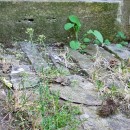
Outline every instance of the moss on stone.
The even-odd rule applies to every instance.
[[[34,28],[35,32],[35,38],[40,34],[45,34],[48,42],[63,41],[67,41],[67,38],[68,34],[64,29],[63,27],[66,22],[68,16],[73,14],[78,16],[80,18],[82,25],[80,36],[80,38],[82,37],[83,33],[87,31],[89,29],[96,29],[100,31],[105,37],[112,39],[112,37],[118,29],[118,27],[115,22],[117,17],[118,6],[117,2],[116,4],[108,3],[94,3],[74,2],[70,3],[64,2],[66,3],[54,2],[51,3],[47,2],[40,3],[36,2],[0,2],[0,40],[1,42],[10,41],[15,39],[18,40],[22,40],[27,39],[27,34],[25,34],[25,32],[26,28],[30,27]],[[30,18],[33,21],[29,21]]]

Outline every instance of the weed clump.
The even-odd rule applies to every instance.
[[[48,87],[46,86],[42,86],[40,83],[39,94],[40,94],[39,109],[40,112],[42,117],[41,122],[41,128],[45,130],[52,130],[66,127],[70,129],[71,130],[75,130],[79,122],[76,118],[76,115],[80,114],[79,108],[71,106],[64,103],[61,103],[59,99],[59,94],[51,94]]]
[[[117,105],[113,99],[109,98],[107,99],[106,99],[98,110],[98,113],[97,114],[102,117],[107,117],[111,115],[115,114],[115,113],[117,110]]]

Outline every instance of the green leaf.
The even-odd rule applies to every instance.
[[[71,41],[70,43],[70,47],[74,50],[76,50],[80,48],[80,44],[79,41]]]
[[[96,81],[96,85],[98,88],[98,90],[104,87],[102,86],[104,85],[102,81],[98,80]]]
[[[93,34],[99,42],[103,43],[103,37],[101,33],[98,31],[96,30],[92,31],[94,30],[90,30],[86,33],[91,34]]]
[[[64,26],[64,29],[67,30],[72,29],[70,28],[74,27],[74,24],[70,23],[66,23]]]
[[[78,17],[74,15],[70,15],[69,18],[69,19],[71,22],[77,24],[80,28],[81,26],[81,25],[80,21]]]
[[[124,46],[129,44],[127,43],[129,42],[123,41],[119,43]]]
[[[117,44],[115,45],[119,48],[120,48],[124,47],[120,44]]]
[[[120,37],[117,33],[116,36],[118,39]]]
[[[94,34],[93,30],[90,30],[86,33],[90,34]]]
[[[126,39],[126,37],[124,33],[120,31],[118,32],[117,33],[116,37],[119,37],[123,39]]]
[[[110,42],[107,38],[104,42],[105,45],[110,45]]]
[[[86,50],[81,48],[79,51],[81,54],[87,53],[87,51]]]
[[[88,47],[84,44],[82,44],[80,45],[81,49],[86,49]]]
[[[102,43],[100,41],[96,39],[95,41],[94,39],[94,44],[100,45]]]
[[[92,41],[88,38],[84,38],[84,40],[83,41],[87,43],[91,42]]]
[[[116,92],[117,91],[117,87],[113,85],[112,84],[111,90],[112,92]]]
[[[94,33],[93,33],[97,40],[98,39],[102,44],[103,42],[103,37],[101,33],[99,31],[95,30],[94,29]]]

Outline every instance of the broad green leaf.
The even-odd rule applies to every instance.
[[[74,50],[76,50],[80,48],[80,43],[77,41],[71,41],[70,43],[70,47]]]
[[[87,43],[91,42],[92,41],[88,38],[84,38],[84,40],[83,41]]]
[[[124,47],[120,44],[117,44],[115,45],[119,48],[120,48]]]
[[[70,23],[66,23],[64,26],[64,29],[67,30],[72,29],[70,28],[74,27],[74,24]]]
[[[69,18],[69,19],[71,22],[77,24],[80,28],[81,26],[81,25],[80,21],[78,17],[74,15],[70,15]]]
[[[94,39],[94,44],[100,45],[102,43],[100,41],[96,39],[95,41]]]
[[[93,33],[97,40],[98,39],[102,44],[103,42],[103,37],[101,33],[99,31],[95,30],[94,29],[94,33]]]
[[[105,45],[110,45],[110,42],[107,38],[104,42]]]
[[[92,31],[94,30],[90,30],[86,33],[91,34],[93,34],[99,42],[103,43],[103,37],[101,33],[98,31],[96,30]]]

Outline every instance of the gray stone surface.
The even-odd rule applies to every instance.
[[[83,55],[77,51],[71,50],[70,49],[70,54],[72,58],[76,61],[77,61],[78,65],[79,63],[80,68],[87,72],[89,75],[93,75],[92,74],[93,71],[91,69],[94,63],[91,59],[91,56],[87,55],[89,56]]]
[[[118,115],[114,115],[110,117],[104,118],[99,117],[97,114],[97,107],[82,107],[83,112],[84,113],[80,116],[81,120],[85,120],[86,119],[85,123],[84,121],[82,125],[84,129],[85,130],[129,130],[130,128],[130,119],[128,119],[123,115],[119,113],[116,114]]]
[[[38,73],[43,71],[41,70],[44,70],[48,68],[49,67],[47,61],[46,63],[45,59],[43,59],[42,55],[39,53],[35,44],[27,42],[23,42],[21,43],[20,44],[22,49],[26,54],[34,68],[36,69],[34,70]]]
[[[0,102],[1,100],[4,101],[7,97],[7,95],[4,89],[0,89]]]
[[[126,118],[125,116],[121,114],[118,114],[110,118],[108,118],[106,119],[109,125],[109,128],[113,130],[130,130],[130,119]]]
[[[20,65],[18,66],[12,66],[12,70],[10,75],[11,77],[11,81],[13,85],[13,88],[17,90],[20,89],[26,89],[32,87],[36,87],[37,83],[38,83],[39,79],[35,72],[34,73],[31,69],[32,67],[28,65]]]
[[[19,1],[27,1],[40,2],[105,2],[110,3],[121,2],[121,0],[16,0]],[[3,0],[5,1],[14,1],[12,0]],[[2,0],[0,0],[1,2]]]
[[[111,87],[112,85],[113,84],[119,88],[123,88],[125,87],[123,82],[118,78],[118,74],[114,74],[112,71],[108,71],[108,67],[110,67],[109,61],[112,60],[116,60],[118,65],[121,62],[108,52],[103,49],[104,48],[99,48],[99,53],[95,60],[97,60],[96,62],[93,60],[91,59],[96,55],[96,51],[95,47],[96,46],[92,47],[93,45],[90,47],[89,45],[88,49],[88,53],[90,53],[90,55],[83,55],[80,53],[76,51],[71,50],[70,53],[72,57],[75,61],[77,61],[78,64],[82,70],[84,70],[92,79],[93,77],[97,80],[100,80],[104,82],[106,86],[107,86]]]
[[[110,127],[109,126],[106,120],[99,117],[96,112],[97,108],[98,107],[93,107],[95,106],[91,107],[82,107],[82,109],[83,113],[80,117],[81,120],[85,120],[87,121],[83,122],[82,127],[83,125],[84,130],[112,130],[108,128]]]
[[[57,82],[50,84],[49,83],[51,92],[55,92],[59,91],[60,97],[62,99],[73,102],[73,104],[79,105],[80,109],[82,110],[82,114],[80,116],[80,120],[86,120],[82,122],[82,127],[84,128],[79,128],[79,130],[130,130],[130,119],[127,118],[122,114],[118,111],[116,114],[106,118],[102,118],[97,115],[97,109],[101,103],[102,102],[98,96],[98,93],[94,85],[89,81],[81,76],[77,75],[70,75],[68,76],[63,77],[63,81],[68,81],[67,84],[62,84],[59,82]],[[35,86],[39,80],[39,79],[35,72],[33,69],[32,65],[23,65],[15,64],[15,62],[13,62],[12,66],[11,75],[10,73],[12,84],[13,82],[13,87],[15,88],[14,92],[15,104],[15,109],[17,109],[21,108],[22,104],[21,104],[23,96],[29,99],[28,100],[28,101],[23,109],[24,111],[28,105],[33,105],[33,101],[35,101],[39,98],[38,93],[39,92],[34,89],[30,88]],[[91,60],[91,56],[95,54],[95,49],[92,45],[92,49],[89,45],[88,50],[89,55],[82,55],[79,53],[75,51],[71,51],[70,53],[72,56],[78,63],[82,69],[86,70],[87,73],[87,70],[89,74],[92,73],[90,69],[94,62]],[[27,44],[28,50],[27,48],[26,50],[24,45],[25,53],[29,55],[28,58],[32,59],[32,64],[34,64],[34,68],[35,70],[35,62],[37,61],[37,57],[35,60],[35,56],[39,56],[36,54],[40,52],[34,50],[34,55],[29,53],[30,52],[31,53],[32,49],[31,47],[29,51],[29,47]],[[4,108],[4,107],[2,103],[6,97],[7,96],[3,88],[1,88],[1,83],[0,85],[0,109]],[[108,60],[115,57],[108,52],[99,48],[103,56],[103,57],[108,58]],[[2,130],[6,130],[6,127],[9,127],[7,126],[2,126],[0,122],[0,129]],[[111,79],[108,75],[109,74],[106,70],[104,75],[107,75],[107,79]],[[26,90],[18,90],[23,88],[23,86],[27,88]],[[3,118],[0,114],[0,120],[4,119]],[[19,84],[21,84],[21,88],[19,88]],[[21,81],[24,85],[22,86]],[[38,59],[38,64],[39,62],[39,57]],[[47,65],[46,62],[45,65]],[[103,74],[103,72],[100,73]]]
[[[57,53],[59,52],[54,51],[53,48],[49,47],[51,48],[47,48],[49,55],[53,63],[57,68],[57,69],[61,69],[67,73],[68,74],[70,74],[68,67],[68,63],[66,66],[65,61],[65,59],[63,59],[58,55],[61,55]]]
[[[69,78],[70,82],[70,85],[66,86],[62,86],[61,84],[52,84],[50,89],[52,90],[50,91],[57,91],[55,92],[59,91],[60,95],[60,97],[64,99],[69,101],[78,103],[83,104],[85,104],[89,106],[94,105],[101,105],[101,101],[98,97],[98,93],[97,93],[94,85],[93,84],[82,77],[77,75],[72,75],[65,78]]]
[[[97,48],[100,50],[98,50],[101,56],[105,59],[109,61],[112,60],[117,60],[114,55],[115,54],[110,53],[103,48],[101,47]],[[88,44],[86,51],[87,49],[87,54],[88,52],[91,56],[95,56],[97,52],[96,45],[92,44],[90,44],[89,46]]]
[[[128,60],[126,59],[130,58],[130,52],[127,47],[124,47],[120,48],[115,45],[116,44],[112,44],[105,47],[107,48],[107,49],[111,51],[111,52],[115,54],[119,57],[124,60]]]
[[[9,124],[6,122],[2,122],[4,123],[0,123],[0,130],[9,130],[10,128]],[[11,128],[11,130],[16,130],[13,128]]]

